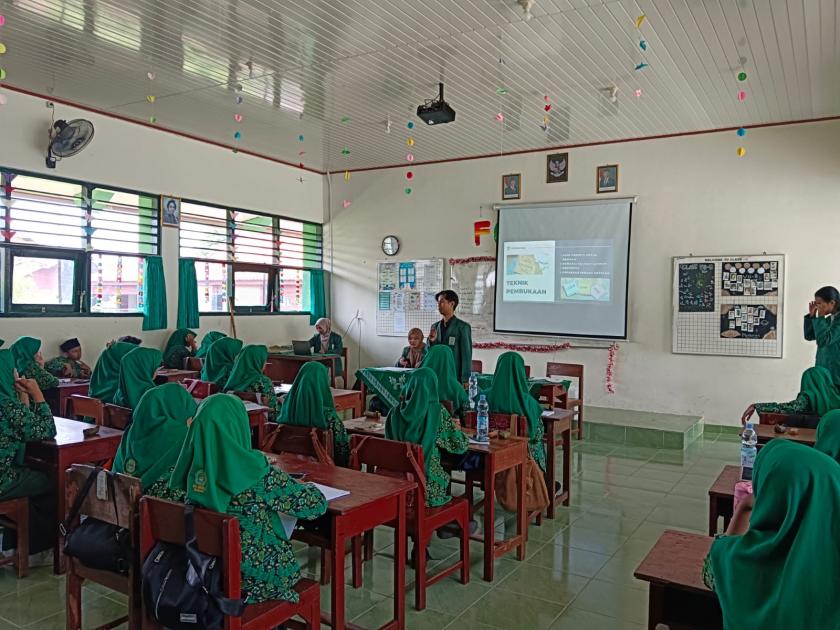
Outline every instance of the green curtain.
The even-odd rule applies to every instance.
[[[185,259],[179,259],[179,284],[177,328],[199,328],[198,290],[194,259]]]
[[[155,330],[167,328],[167,308],[165,280],[161,256],[147,256],[145,260],[144,285],[144,293],[145,297],[144,308],[143,330]]]
[[[310,270],[310,324],[314,325],[319,319],[327,316],[325,298],[324,273],[322,269]]]

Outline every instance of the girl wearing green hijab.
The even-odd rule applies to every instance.
[[[753,505],[750,512],[749,502],[739,504],[726,536],[716,538],[707,557],[703,573],[704,581],[717,595],[723,614],[724,627],[728,630],[759,628],[770,630],[786,630],[797,628],[840,629],[840,620],[834,599],[840,579],[840,485],[840,466],[828,456],[812,448],[785,440],[773,440],[759,451],[753,473]],[[733,527],[740,512],[749,514],[747,527]]]
[[[230,371],[230,375],[222,387],[223,391],[227,392],[234,391],[258,393],[262,395],[262,404],[268,407],[268,421],[275,422],[281,407],[274,391],[274,386],[270,379],[264,374],[263,370],[268,357],[268,348],[263,345],[245,345],[237,356]]]
[[[201,358],[205,357],[211,345],[216,341],[227,336],[223,333],[218,331],[208,331],[202,339],[200,346],[196,352],[195,357]]]
[[[427,367],[422,367],[411,373],[401,393],[402,402],[391,410],[387,419],[385,435],[387,439],[409,442],[422,446],[426,479],[426,507],[438,507],[444,505],[452,499],[449,493],[450,477],[441,465],[441,449],[454,454],[464,454],[470,445],[467,436],[457,428],[451,416],[439,402],[438,380],[434,372]],[[437,346],[450,355],[450,351],[442,346]]]
[[[137,347],[123,357],[120,364],[118,387],[113,400],[114,404],[132,409],[136,408],[137,404],[144,393],[155,386],[154,380],[155,374],[160,365],[162,358],[162,353],[157,349]]]
[[[834,409],[840,409],[840,392],[833,383],[831,374],[825,367],[814,367],[806,370],[802,375],[801,380],[800,391],[795,400],[784,403],[755,403],[749,406],[742,416],[742,424],[748,421],[754,412],[763,413],[802,414],[814,414],[822,416]]]
[[[278,423],[312,427],[327,430],[332,430],[335,450],[334,459],[339,466],[347,466],[349,457],[349,438],[346,429],[335,408],[331,390],[329,386],[329,370],[322,363],[306,362],[299,371],[283,403],[278,419]]]
[[[280,513],[309,520],[325,514],[327,504],[325,498],[315,485],[299,483],[280,470],[270,466],[264,454],[250,448],[251,436],[247,414],[241,400],[233,395],[215,394],[202,401],[186,436],[166,492],[156,495],[162,498],[195,504],[213,510],[237,516],[240,528],[242,561],[242,591],[250,604],[275,599],[299,602],[294,586],[300,578],[300,568],[279,517]]]
[[[167,485],[188,429],[188,422],[196,415],[197,403],[180,383],[167,383],[145,391],[132,414],[132,423],[123,435],[113,465],[113,470],[139,478],[143,489],[150,493],[154,486]]]
[[[44,369],[45,362],[40,352],[41,340],[32,337],[24,336],[15,341],[9,348],[14,359],[15,366],[20,377],[34,379],[42,390],[58,386],[59,380]]]
[[[457,377],[453,353],[448,347],[441,345],[435,345],[428,349],[421,365],[433,371],[437,377],[439,401],[452,401],[454,415],[460,416],[469,407],[469,401],[467,393]]]
[[[183,369],[187,358],[195,356],[196,348],[196,333],[189,329],[181,328],[174,331],[169,338],[163,352],[163,360],[165,368],[174,369]]]
[[[840,462],[840,410],[833,410],[824,415],[817,426],[815,448]]]
[[[546,469],[546,459],[543,423],[541,417],[542,409],[537,401],[530,395],[529,386],[525,371],[523,358],[515,352],[507,352],[499,355],[490,390],[486,393],[490,413],[514,414],[527,417],[527,422],[530,454],[544,472]]]
[[[243,349],[243,341],[225,336],[219,339],[209,346],[204,359],[200,376],[201,381],[212,382],[221,388],[227,382],[238,354]]]
[[[119,376],[120,362],[125,355],[138,347],[134,344],[123,342],[113,342],[102,352],[93,370],[89,387],[89,396],[100,400],[106,403],[112,403],[119,385]]]

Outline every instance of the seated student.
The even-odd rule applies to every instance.
[[[123,434],[111,470],[139,478],[144,491],[155,496],[167,487],[190,423],[196,413],[197,405],[194,399],[180,383],[167,383],[150,389],[143,394],[133,412],[131,425]]]
[[[335,453],[334,458],[336,463],[341,466],[347,466],[349,455],[349,437],[345,427],[336,410],[329,384],[329,371],[323,364],[308,361],[300,369],[284,401],[277,420],[281,424],[304,426],[332,430]]]
[[[236,357],[228,378],[222,387],[223,391],[228,392],[235,391],[260,393],[262,397],[262,404],[269,408],[268,420],[274,422],[280,410],[280,404],[274,391],[274,386],[270,379],[264,374],[263,370],[268,357],[268,348],[264,345],[245,345]]]
[[[412,328],[408,333],[408,346],[404,347],[395,367],[410,368],[419,368],[427,353],[427,347],[423,340],[424,339],[422,330],[418,328]]]
[[[453,353],[457,377],[460,383],[466,383],[470,376],[472,364],[472,349],[471,328],[469,324],[457,318],[455,312],[459,302],[457,294],[451,290],[444,290],[435,295],[442,319],[433,325],[428,336],[428,346],[442,345],[448,346]]]
[[[0,501],[25,496],[29,498],[29,548],[31,555],[51,548],[54,538],[55,518],[55,485],[53,479],[45,473],[23,466],[23,449],[26,442],[53,438],[57,434],[52,414],[36,381],[32,379],[17,378],[13,356],[10,350],[0,350]],[[16,538],[14,530],[5,529],[2,538],[2,548],[9,549],[15,548]]]
[[[158,349],[137,347],[121,358],[117,390],[113,399],[113,404],[127,408],[134,409],[145,392],[155,387],[155,374],[161,363],[162,354]]]
[[[112,403],[119,385],[119,378],[120,362],[125,355],[138,347],[130,343],[117,341],[109,343],[100,355],[92,372],[88,395],[107,403]]]
[[[210,331],[204,335],[204,336],[199,347],[194,356],[198,358],[204,358],[212,344],[219,339],[226,337],[228,336],[223,333],[218,331]]]
[[[200,380],[214,383],[221,388],[227,382],[238,354],[243,348],[242,340],[224,336],[212,343],[206,351],[200,375]]]
[[[249,604],[278,598],[297,603],[299,597],[293,588],[300,578],[300,568],[291,544],[277,515],[281,513],[302,519],[312,520],[324,514],[327,507],[326,499],[316,486],[298,482],[277,468],[270,465],[264,454],[251,448],[251,436],[247,414],[241,400],[232,395],[215,394],[202,401],[186,436],[166,491],[154,493],[160,498],[189,503],[238,517],[240,530],[242,562],[242,594],[248,594]]]
[[[814,448],[828,455],[840,463],[840,410],[832,410],[822,417],[817,427]]]
[[[449,349],[440,344],[429,349],[423,362],[423,366],[433,371],[437,377],[439,400],[451,402],[454,415],[461,417],[469,407],[469,401],[468,394],[457,378],[453,354]]]
[[[172,333],[169,338],[163,352],[163,362],[165,368],[174,369],[183,369],[187,358],[195,356],[196,346],[196,333],[186,328],[181,328]]]
[[[515,352],[505,352],[499,356],[490,389],[486,394],[490,413],[516,414],[527,418],[529,453],[542,470],[546,471],[546,458],[543,423],[541,418],[542,409],[537,401],[530,393],[522,356]]]
[[[15,341],[9,348],[15,361],[15,366],[20,377],[34,379],[42,390],[58,386],[58,379],[44,369],[45,362],[40,350],[42,340],[31,337],[25,336]]]
[[[80,342],[76,337],[63,342],[60,346],[61,356],[52,359],[44,365],[44,369],[53,375],[60,378],[86,379],[91,377],[91,370],[89,366],[81,361],[82,352]]]
[[[118,338],[117,341],[120,342],[132,344],[138,346],[142,344],[142,340],[137,337],[129,335],[125,335]]]
[[[809,305],[809,310],[804,319],[804,338],[809,341],[816,341],[817,347],[815,366],[826,368],[831,373],[833,383],[840,388],[840,319],[837,315],[840,311],[840,293],[834,286],[826,286],[821,288],[815,293],[814,300]]]
[[[469,444],[468,438],[455,424],[451,416],[439,402],[438,380],[434,372],[428,367],[422,367],[410,374],[402,391],[400,404],[390,411],[386,425],[385,435],[387,439],[409,442],[422,446],[426,479],[426,507],[439,507],[449,502],[452,498],[449,493],[450,477],[441,464],[441,450],[456,454],[462,454],[467,451]]]
[[[331,320],[327,318],[321,318],[317,320],[315,327],[317,332],[310,340],[310,344],[315,354],[330,354],[341,355],[343,348],[342,339],[340,335],[331,331]],[[334,361],[335,377],[343,376],[343,361],[338,359]]]
[[[724,627],[730,630],[756,628],[786,630],[796,628],[840,629],[835,599],[840,576],[840,518],[840,468],[836,461],[812,448],[785,440],[772,440],[759,451],[753,471],[753,496],[739,503],[726,534],[714,539],[703,570],[704,583],[716,593],[722,611]]]
[[[813,414],[822,416],[834,409],[840,409],[840,392],[833,383],[831,375],[823,366],[806,369],[801,378],[800,392],[793,401],[780,403],[772,402],[750,404],[744,413],[741,420],[743,425],[750,419],[754,412],[763,413],[798,414]]]

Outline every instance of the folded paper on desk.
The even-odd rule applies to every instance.
[[[349,495],[349,491],[340,489],[318,483],[310,482],[322,492],[328,502],[334,499]],[[287,540],[291,540],[293,532],[297,522],[297,518],[284,513],[278,513],[280,520],[285,532]]]

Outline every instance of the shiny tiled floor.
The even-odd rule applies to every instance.
[[[647,585],[632,578],[633,571],[665,527],[705,532],[707,517],[707,490],[724,464],[738,461],[738,444],[734,436],[712,435],[700,439],[687,452],[616,446],[589,442],[575,443],[573,505],[562,509],[557,519],[529,528],[528,558],[520,564],[511,555],[497,561],[495,581],[490,585],[481,579],[481,547],[475,543],[471,548],[472,571],[470,584],[463,586],[453,576],[428,589],[428,608],[422,612],[413,610],[413,572],[408,571],[408,630],[449,628],[512,629],[640,630],[646,626]],[[17,580],[9,566],[0,568],[0,628],[36,628],[40,630],[64,627],[64,578],[51,576],[51,568],[36,568],[25,580]],[[377,627],[389,618],[392,607],[391,535],[387,529],[376,533],[376,558],[365,566],[365,588],[347,591],[348,619],[366,627]],[[84,624],[87,629],[119,616],[125,609],[125,597],[95,586],[84,591]],[[450,561],[457,551],[457,541],[432,539],[432,564]],[[317,554],[301,547],[298,555],[305,572],[313,577],[317,568]],[[322,602],[329,602],[329,589],[323,588]]]

